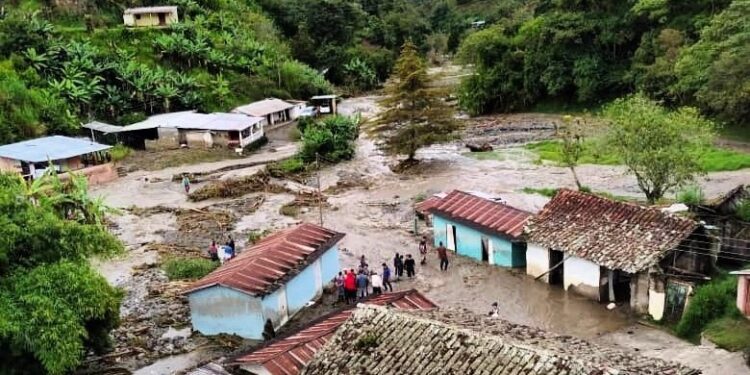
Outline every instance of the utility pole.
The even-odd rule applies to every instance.
[[[319,216],[319,222],[320,226],[323,226],[323,211],[322,196],[320,178],[320,166],[319,155],[320,154],[316,153],[316,180],[318,200]]]

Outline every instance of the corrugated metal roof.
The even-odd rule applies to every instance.
[[[85,128],[98,131],[106,134],[111,133],[117,133],[122,131],[123,126],[118,126],[105,123],[97,121],[92,121],[92,122],[82,125],[83,128]]]
[[[253,364],[263,367],[273,375],[297,375],[301,370],[326,343],[334,333],[351,315],[354,310],[354,306],[341,311],[334,312],[317,319],[290,336],[277,339],[264,346],[237,358],[234,362],[245,365]],[[383,294],[369,298],[362,303],[383,306],[390,305],[403,310],[430,310],[438,307],[434,303],[416,290],[412,289],[406,291]]]
[[[434,214],[476,226],[515,239],[522,235],[524,226],[531,213],[466,192],[454,190],[441,200],[439,204],[430,210]]]
[[[154,6],[152,7],[144,7],[128,8],[124,10],[124,14],[136,14],[157,13],[167,13],[176,12],[178,8],[177,6]]]
[[[313,100],[332,99],[338,98],[338,95],[331,94],[329,95],[320,95],[314,96],[310,99]]]
[[[438,206],[442,202],[442,198],[436,195],[434,195],[415,205],[415,211],[421,215],[426,215],[432,209]]]
[[[345,235],[310,223],[305,223],[298,226],[275,233],[242,252],[238,256],[191,285],[184,293],[190,293],[213,286],[219,285],[237,290],[255,296],[265,295],[275,290],[289,278],[306,267],[341,239]]]
[[[0,157],[34,163],[55,160],[67,159],[72,157],[109,149],[111,146],[96,143],[89,140],[56,135],[28,140],[11,144],[0,146]]]
[[[294,105],[279,99],[273,98],[270,98],[255,102],[233,109],[232,112],[246,114],[252,116],[262,117],[274,113],[286,110],[294,107]]]
[[[527,228],[528,242],[559,250],[590,261],[610,269],[617,269],[632,273],[638,272],[658,262],[665,252],[673,249],[693,233],[698,226],[697,222],[663,212],[655,208],[644,207],[630,203],[618,202],[594,195],[566,189],[561,189],[536,217],[530,219]]]
[[[216,113],[206,114],[198,113],[194,111],[188,111],[176,112],[154,115],[143,121],[122,127],[119,131],[131,131],[158,128],[190,129],[201,130],[226,131],[242,131],[264,120],[262,117],[256,117],[233,113]]]

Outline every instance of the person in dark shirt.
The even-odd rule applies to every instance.
[[[406,269],[407,275],[410,278],[414,276],[415,274],[415,261],[412,257],[410,253],[404,262],[404,268]]]
[[[388,267],[386,263],[382,263],[383,271],[382,275],[384,291],[393,291],[392,285],[390,281],[391,275],[391,271],[389,267]]]
[[[442,242],[440,242],[438,248],[436,249],[440,260],[440,267],[441,271],[446,271],[448,267],[449,262],[446,248],[444,247]]]
[[[396,253],[396,255],[394,258],[394,269],[397,281],[403,274],[403,256],[399,255],[399,253]]]

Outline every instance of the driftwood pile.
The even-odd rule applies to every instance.
[[[276,184],[271,183],[269,174],[261,172],[253,175],[239,178],[231,178],[223,180],[215,180],[189,194],[188,199],[194,202],[202,201],[215,198],[236,198],[252,192],[261,192],[280,193],[285,192],[284,188]]]

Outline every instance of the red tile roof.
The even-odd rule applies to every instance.
[[[442,198],[436,195],[434,195],[416,204],[415,207],[415,211],[421,215],[425,215],[432,209],[438,206],[442,202]]]
[[[522,234],[525,223],[532,214],[519,209],[458,190],[454,190],[441,200],[437,206],[431,209],[432,213],[497,233],[515,239],[519,238]]]
[[[256,296],[264,295],[272,292],[290,278],[317,259],[321,254],[340,240],[345,235],[310,223],[305,223],[298,226],[278,232],[266,238],[239,254],[236,258],[231,260],[187,288],[183,293],[190,293],[217,285],[223,286]]]
[[[299,374],[301,370],[328,341],[339,327],[350,317],[354,310],[354,305],[342,311],[337,311],[315,320],[304,328],[289,336],[277,339],[264,346],[237,358],[234,362],[238,364],[263,366],[271,375],[294,375]],[[437,307],[434,303],[417,291],[413,289],[407,291],[384,294],[368,298],[364,303],[383,306],[388,305],[405,310],[430,310]]]
[[[634,204],[614,201],[594,195],[566,189],[561,189],[538,215],[529,220],[527,231],[528,242],[563,251],[605,267],[635,273],[658,262],[666,252],[676,247],[699,227],[695,221],[672,215],[653,208],[644,207]]]

